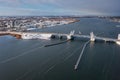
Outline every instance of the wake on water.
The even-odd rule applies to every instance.
[[[19,55],[12,57],[0,62],[0,64],[9,62],[23,56],[29,54],[31,52],[44,47],[46,46],[40,46],[42,47],[35,48],[28,51],[24,52]],[[54,68],[58,63],[56,63],[54,64],[45,71],[44,74],[48,73],[48,72]],[[32,71],[28,71],[23,74],[23,75],[16,79],[17,80],[21,79],[30,73]],[[60,53],[62,53],[67,49],[69,49],[69,47],[66,47],[65,49],[59,52]],[[69,41],[62,41],[64,42],[60,42],[60,43],[64,43]],[[63,54],[59,54],[61,55]]]
[[[22,54],[9,58],[0,62],[1,63],[5,63],[18,58],[27,54],[40,48],[47,47],[45,45],[37,48],[35,48],[30,50],[22,53]],[[51,46],[64,43],[70,41],[68,40],[61,42],[56,44],[56,43],[51,45],[47,45],[47,46]]]
[[[1,63],[5,63],[16,59],[20,57],[30,53],[31,52],[44,47],[45,46],[40,46],[42,47],[35,48],[28,51],[24,52],[19,55],[12,57],[0,62]]]
[[[46,74],[54,68],[58,63],[53,64],[51,67],[49,67],[44,73],[43,71],[42,76],[44,74],[45,75]],[[29,71],[25,72],[22,76],[19,77],[15,80],[21,80],[31,72],[34,70]],[[66,47],[65,49],[59,52],[59,53],[63,53],[65,50],[69,48],[70,47]],[[44,65],[48,63],[50,60],[49,58],[44,64]],[[41,73],[40,71],[39,73]]]

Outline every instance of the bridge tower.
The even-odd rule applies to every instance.
[[[75,33],[74,29],[73,32],[72,30],[68,36],[67,34],[67,40],[72,40],[73,39],[74,31]]]
[[[120,40],[120,34],[118,34],[118,40]]]
[[[90,35],[90,41],[94,41],[93,42],[95,41],[95,36],[93,32],[91,32]]]
[[[120,34],[118,34],[118,40],[115,42],[120,45]]]

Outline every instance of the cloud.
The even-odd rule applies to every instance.
[[[15,6],[19,6],[21,4],[20,1],[21,0],[0,0],[0,5],[12,7]]]
[[[49,3],[53,3],[57,1],[53,0],[23,0],[23,2],[30,4],[42,4],[45,3],[43,4]]]
[[[119,5],[120,1],[118,0],[68,0],[70,1],[66,0],[57,0],[57,2],[56,2],[58,6],[60,6],[62,8],[72,10],[77,10],[78,11],[85,10],[94,11],[92,12],[96,11],[94,12],[107,13],[114,13],[112,12],[116,13],[120,13],[120,10]]]
[[[34,10],[30,9],[18,8],[6,7],[0,7],[0,15],[5,16],[10,16],[23,15],[28,15],[32,13],[30,12],[34,12],[32,11]],[[3,10],[3,8],[4,8],[4,9]]]
[[[91,14],[95,15],[96,14],[100,15],[105,14],[109,14],[113,15],[116,14],[114,15],[119,14],[120,16],[120,10],[119,6],[120,0],[0,0],[0,6],[4,7],[8,6],[6,7],[10,7],[14,8],[14,7],[18,8],[19,11],[21,7],[22,9],[26,8],[24,9],[29,11],[27,12],[30,12],[30,14],[45,13],[45,12],[49,14],[49,13],[58,14],[84,14],[88,15],[86,14],[90,15],[88,14],[92,15]]]

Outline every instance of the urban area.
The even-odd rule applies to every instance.
[[[24,32],[22,31],[28,31],[36,29],[40,29],[48,27],[50,27],[58,25],[63,25],[79,21],[79,20],[76,19],[72,17],[47,17],[33,16],[26,16],[28,17],[24,16],[21,17],[19,16],[15,17],[0,17],[0,31],[15,31],[19,32],[17,31],[22,32],[20,31]]]

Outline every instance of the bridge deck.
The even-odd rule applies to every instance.
[[[52,33],[38,32],[10,32],[8,31],[4,32],[6,31],[2,31],[1,30],[0,35],[5,34],[20,34],[18,35],[27,34],[49,34],[61,36],[68,36],[69,34],[56,33]],[[99,37],[95,36],[95,39],[107,41],[111,41],[115,42],[119,40],[116,39],[108,38],[103,37]],[[73,37],[87,38],[90,38],[90,35],[82,35],[74,34]]]

